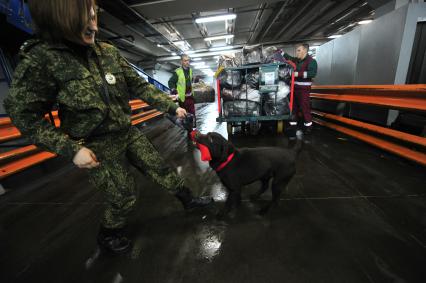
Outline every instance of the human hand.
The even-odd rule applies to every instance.
[[[100,164],[97,159],[95,154],[89,149],[85,147],[82,147],[76,154],[73,159],[73,163],[79,168],[85,168],[90,169],[96,167],[98,167]]]
[[[187,114],[186,110],[184,108],[178,107],[176,110],[176,114],[178,118],[184,118]]]

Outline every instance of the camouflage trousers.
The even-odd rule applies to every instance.
[[[101,223],[106,228],[120,228],[125,226],[129,215],[135,207],[137,196],[137,188],[134,177],[130,171],[130,164],[137,168],[140,172],[174,194],[183,184],[183,180],[165,164],[161,156],[151,143],[139,129],[133,127],[126,133],[114,134],[103,136],[86,143],[85,146],[93,151],[100,163],[99,167],[88,170],[90,181],[96,188],[101,190],[104,194],[105,208]]]

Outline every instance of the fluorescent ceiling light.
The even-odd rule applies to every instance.
[[[190,50],[185,51],[186,54],[192,54],[196,52],[197,51]]]
[[[343,35],[332,35],[327,38],[329,38],[333,39],[341,37]]]
[[[157,4],[168,2],[173,2],[177,0],[154,0],[152,1],[148,1],[140,3],[129,5],[129,7],[133,7],[131,8],[142,6]]]
[[[201,58],[193,58],[195,59],[190,59],[194,61],[199,61],[203,59]]]
[[[235,47],[233,46],[223,46],[221,47],[213,47],[208,50],[210,51],[214,51],[227,50],[232,49]]]
[[[204,41],[211,41],[215,40],[228,39],[235,37],[234,36],[233,34],[230,34],[226,35],[216,36],[204,38]]]
[[[171,55],[176,56],[178,54],[176,52],[172,52]]]
[[[174,41],[173,44],[178,45],[183,45],[185,43],[182,39],[181,41]]]
[[[235,19],[237,15],[235,14],[225,14],[223,15],[212,16],[206,17],[202,17],[195,19],[195,22],[198,23],[203,23],[219,21],[230,20]]]
[[[358,24],[363,25],[371,23],[373,20],[363,20],[359,22],[358,23]]]

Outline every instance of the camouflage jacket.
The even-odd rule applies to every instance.
[[[88,48],[88,65],[83,64],[69,47],[63,44],[52,44],[39,40],[35,39],[25,42],[20,51],[21,60],[15,71],[13,83],[9,93],[4,102],[5,108],[17,128],[35,144],[44,149],[67,157],[72,158],[81,147],[76,140],[94,135],[100,135],[127,129],[131,126],[131,110],[129,104],[129,98],[140,98],[159,110],[174,113],[178,107],[166,95],[140,77],[136,72],[119,53],[117,49],[110,44],[99,42]],[[57,104],[61,127],[57,129],[42,117],[51,110]]]

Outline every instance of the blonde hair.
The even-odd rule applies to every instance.
[[[90,19],[90,8],[95,8],[96,4],[96,0],[29,0],[29,8],[36,32],[38,34],[43,38],[47,40],[56,42],[65,39],[76,42],[81,41],[83,30],[89,21]]]

